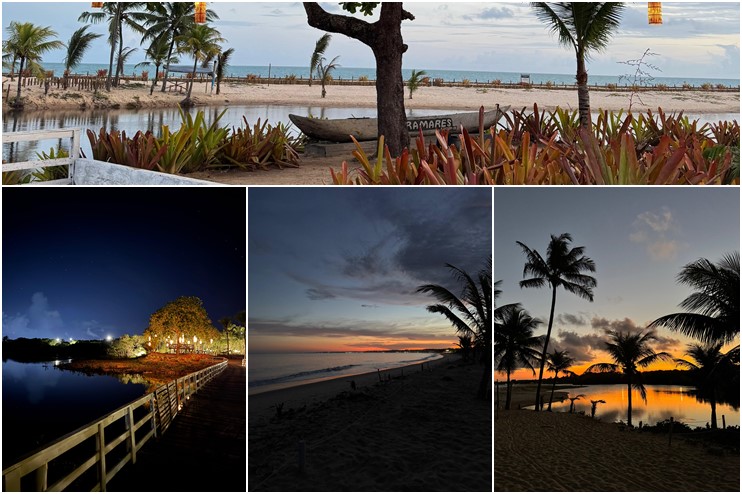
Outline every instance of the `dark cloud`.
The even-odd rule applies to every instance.
[[[570,331],[559,330],[557,336],[549,343],[552,350],[556,348],[563,351],[567,350],[572,357],[575,358],[575,364],[581,364],[591,362],[595,359],[594,351],[601,349],[605,339],[604,336],[592,333],[583,335]]]
[[[588,324],[587,320],[584,316],[575,314],[562,313],[558,315],[556,319],[557,323],[561,324],[579,326],[583,326]]]
[[[377,308],[381,307],[379,305],[371,304],[361,304],[361,307],[368,308]]]
[[[328,290],[320,288],[308,288],[306,292],[307,297],[312,300],[325,300],[335,298],[336,296]]]
[[[591,326],[596,329],[600,329],[607,332],[609,330],[626,333],[635,333],[643,331],[647,328],[643,326],[637,325],[635,322],[628,318],[624,318],[623,320],[609,320],[605,318],[595,317],[591,319]]]

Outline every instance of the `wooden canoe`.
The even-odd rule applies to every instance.
[[[359,141],[377,140],[377,118],[319,119],[290,114],[289,118],[305,135],[311,139],[319,141],[342,142],[351,142],[351,135]],[[411,134],[417,134],[420,128],[425,135],[434,134],[436,130],[449,129],[457,132],[462,126],[470,132],[478,132],[479,126],[479,111],[453,114],[424,116],[408,118],[406,125]],[[504,112],[508,111],[509,107],[498,107],[494,110],[484,112],[484,128],[487,129],[495,125]]]

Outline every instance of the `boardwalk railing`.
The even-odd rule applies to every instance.
[[[32,453],[17,463],[3,470],[3,491],[33,490],[38,491],[63,491],[95,466],[95,475],[89,474],[74,486],[75,490],[88,489],[92,491],[105,491],[107,484],[129,461],[136,463],[137,454],[147,441],[164,433],[175,417],[192,395],[226,368],[228,364],[225,359],[216,364],[170,382],[120,408],[108,415],[79,428],[38,451]],[[106,464],[109,454],[114,457],[115,466],[109,469]],[[87,487],[78,485],[91,478]],[[53,484],[48,483],[51,476]],[[53,469],[53,475],[48,474]]]
[[[10,143],[51,139],[60,139],[67,138],[71,139],[70,153],[68,158],[62,158],[43,160],[28,161],[16,163],[6,163],[2,164],[2,172],[26,170],[50,167],[63,165],[68,166],[68,173],[66,178],[54,180],[30,182],[31,184],[58,185],[71,184],[72,182],[74,163],[76,159],[80,157],[80,149],[81,129],[76,128],[74,129],[64,129],[27,132],[20,132],[8,133],[3,135],[3,143]]]

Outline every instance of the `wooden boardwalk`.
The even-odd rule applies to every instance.
[[[138,453],[136,465],[127,465],[108,485],[108,491],[210,491],[246,492],[246,368],[241,366],[239,360],[230,360],[227,368],[190,399],[161,438],[148,444]]]

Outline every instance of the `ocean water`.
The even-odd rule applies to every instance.
[[[440,359],[441,355],[437,353],[397,352],[375,352],[371,353],[349,352],[347,353],[298,353],[276,354],[248,354],[247,364],[248,370],[248,393],[253,394],[265,391],[290,387],[342,377],[374,372],[378,369],[382,370],[400,367]]]
[[[454,82],[468,79],[472,82],[488,82],[499,80],[504,83],[516,83],[521,81],[521,73],[496,71],[435,70],[418,67],[425,70],[430,79],[440,78],[447,82]],[[250,74],[260,77],[277,77],[281,78],[292,75],[301,78],[307,79],[309,75],[308,67],[282,66],[230,66],[225,70],[228,77],[245,77]],[[709,77],[704,78],[674,77],[654,77],[653,84],[664,84],[668,86],[681,86],[685,83],[695,86],[700,86],[705,83],[718,84],[734,87],[740,87],[740,79],[730,79]],[[575,83],[575,74],[530,73],[530,81],[535,84],[543,84],[550,81],[556,85],[571,85]],[[375,68],[338,67],[332,74],[335,79],[350,80],[365,76],[371,80],[375,79]],[[594,75],[589,74],[589,84],[603,86],[610,83],[628,87],[632,83],[617,76]],[[108,64],[80,64],[74,71],[79,74],[94,74],[100,69],[108,69]],[[46,63],[43,68],[55,71],[55,75],[61,75],[64,71],[64,65],[59,63]],[[148,68],[136,68],[132,65],[125,65],[124,74],[139,74]],[[403,79],[409,78],[413,69],[402,69]],[[149,69],[149,76],[153,75],[154,67]]]

